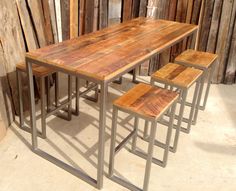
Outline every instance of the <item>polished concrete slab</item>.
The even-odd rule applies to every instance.
[[[177,153],[170,153],[167,167],[163,168],[153,164],[152,169],[149,191],[187,191],[191,190],[196,191],[200,190],[215,191],[235,191],[236,185],[236,85],[229,86],[223,85],[213,85],[210,92],[208,104],[205,111],[200,111],[197,125],[192,127],[190,134],[181,134]],[[31,138],[29,134],[19,129],[16,122],[8,131],[7,135],[4,140],[0,142],[0,191],[49,191],[53,190],[62,191],[68,190],[95,191],[96,189],[44,159],[34,154],[31,150]],[[50,117],[47,122],[47,139],[43,140],[39,138],[39,147],[71,165],[79,168],[85,171],[90,175],[95,177],[97,160],[98,104],[81,98],[81,111],[79,117],[73,116],[73,120],[69,122],[54,116]],[[117,156],[115,163],[116,173],[126,178],[133,183],[140,186],[142,185],[145,164],[144,160],[133,155],[129,151],[131,145],[129,143]],[[109,99],[107,118],[105,154],[105,175],[107,175],[110,143],[112,101],[127,90],[133,85],[130,81],[129,76],[126,76],[122,85],[112,84],[109,88],[108,101]],[[119,142],[132,128],[133,118],[120,111],[118,120],[119,124],[118,128]],[[126,189],[105,177],[103,191],[125,191]],[[163,139],[166,128],[160,125],[156,133],[159,140]],[[138,148],[146,149],[147,144],[141,140],[138,140]],[[162,153],[161,149],[155,148],[155,155],[160,157]],[[139,134],[142,135],[144,122],[141,119]],[[66,80],[62,80],[63,84],[61,89],[64,90]],[[146,81],[149,79],[142,79]]]

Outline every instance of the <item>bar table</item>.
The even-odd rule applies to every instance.
[[[26,53],[26,59],[30,98],[30,117],[32,132],[32,151],[51,162],[90,184],[99,189],[103,188],[104,166],[104,139],[106,119],[106,111],[108,84],[117,79],[126,73],[134,69],[157,54],[172,46],[188,37],[193,36],[194,39],[197,36],[198,26],[194,25],[164,20],[158,20],[141,17],[95,32],[81,36],[77,38],[71,39]],[[85,173],[63,162],[42,150],[38,148],[35,111],[34,88],[32,70],[32,64],[35,64],[51,68],[56,71],[62,72],[71,75],[93,82],[100,85],[99,108],[99,126],[97,175],[96,180]]]

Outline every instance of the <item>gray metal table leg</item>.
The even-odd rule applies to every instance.
[[[26,60],[27,70],[28,79],[28,83],[30,99],[30,119],[32,131],[31,137],[32,135],[32,147],[33,151],[37,150],[38,146],[37,139],[37,130],[36,126],[35,105],[34,88],[33,79],[32,64]]]
[[[98,149],[98,157],[97,176],[97,188],[100,189],[103,187],[103,183],[104,165],[104,142],[106,119],[106,95],[108,91],[108,84],[105,82],[101,84],[100,103],[99,123],[99,130]]]

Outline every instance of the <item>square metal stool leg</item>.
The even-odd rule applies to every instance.
[[[209,76],[208,75],[207,86],[205,93],[203,101],[203,105],[200,106],[201,111],[202,110],[205,110],[207,101],[208,99],[210,89],[211,83],[212,78],[215,70],[215,67],[216,63],[214,63],[214,65],[210,68],[210,72],[208,72]]]
[[[68,109],[68,112],[67,110],[68,116],[68,120],[70,121],[72,117],[72,79],[71,75],[68,75],[68,107],[67,105]]]
[[[45,108],[46,104],[45,97],[45,77],[40,77],[40,93],[41,109],[41,119],[42,133],[42,137],[45,138],[46,138],[46,114],[47,116]]]
[[[75,114],[76,115],[78,116],[79,114],[79,100],[80,96],[79,91],[79,87],[80,81],[78,77],[76,77],[76,85],[75,89],[76,87],[75,94],[75,100],[76,98],[75,102],[76,100]]]
[[[59,75],[57,71],[55,74],[55,107],[57,108],[59,105]]]
[[[156,130],[156,123],[154,120],[152,123],[150,140],[149,141],[148,152],[146,160],[145,174],[144,177],[143,189],[141,189],[134,185],[121,178],[114,175],[114,167],[115,155],[119,150],[125,142],[121,142],[121,144],[116,147],[115,148],[116,137],[117,125],[117,121],[118,109],[115,107],[113,107],[112,127],[111,142],[110,153],[109,172],[109,177],[114,181],[133,191],[142,191],[140,190],[146,191],[149,189],[148,188],[150,177],[151,168],[153,152]],[[135,149],[136,145],[138,119],[139,118],[135,117],[134,131],[129,135],[132,135],[127,137],[131,138],[129,137],[133,136],[132,149]]]

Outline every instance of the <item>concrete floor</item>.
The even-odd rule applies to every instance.
[[[197,125],[193,126],[190,134],[181,134],[178,151],[174,154],[170,152],[167,167],[163,168],[153,164],[152,169],[149,191],[198,191],[202,190],[213,191],[236,191],[236,185],[236,85],[231,86],[221,85],[213,85],[211,90],[207,107],[204,112],[200,111]],[[0,191],[49,191],[53,190],[62,191],[68,190],[69,191],[79,190],[84,191],[92,191],[96,189],[65,171],[35,154],[30,150],[31,146],[31,138],[29,134],[19,129],[16,122],[9,130],[6,137],[0,144]],[[47,131],[48,138],[45,140],[39,139],[39,147],[71,165],[82,169],[95,177],[97,160],[98,106],[96,103],[81,99],[81,113],[79,117],[73,116],[72,121],[68,122],[53,116],[48,119],[47,126]],[[143,175],[145,165],[145,161],[129,153],[130,144],[120,152],[116,159],[116,172],[127,178],[132,182],[140,186],[142,185]],[[133,85],[126,79],[122,86],[114,84],[109,89],[109,111],[107,114],[107,119],[105,153],[105,174],[107,174],[110,142],[111,116],[111,102]],[[119,124],[124,127],[119,126],[118,131],[119,137],[118,141],[128,133],[132,126],[133,119],[123,113],[119,113]],[[123,191],[128,190],[123,187],[111,181],[106,176],[104,179],[104,191]],[[158,136],[161,140],[165,132],[163,126],[158,129]],[[143,148],[147,145],[139,140],[138,146]],[[142,134],[143,130],[143,121],[141,121],[139,133]],[[161,150],[156,148],[155,155],[160,156]]]

